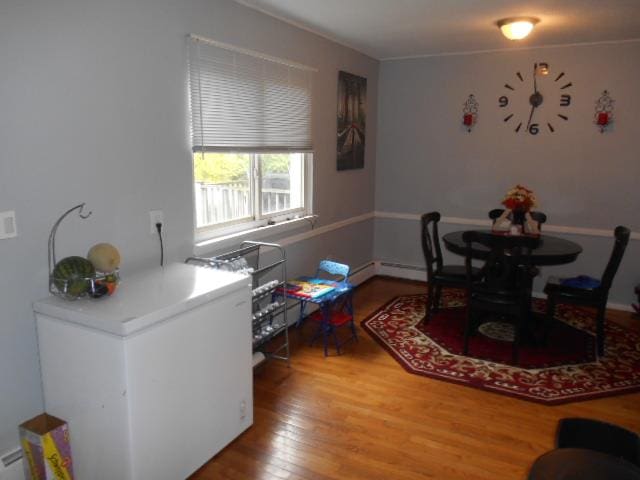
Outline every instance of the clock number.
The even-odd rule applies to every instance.
[[[499,106],[501,107],[505,107],[508,105],[509,101],[508,97],[504,96],[501,96],[499,99]]]
[[[533,135],[537,135],[539,132],[539,124],[535,123],[532,123],[529,128],[529,133]]]
[[[571,96],[567,94],[563,94],[562,96],[561,94],[560,106],[561,106],[565,107],[570,105],[571,103]]]

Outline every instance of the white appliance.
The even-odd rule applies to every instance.
[[[69,422],[75,475],[78,480],[181,480],[196,470],[253,423],[251,328],[251,279],[241,274],[177,263],[124,278],[113,297],[70,301],[52,296],[35,304],[45,405],[46,412]]]

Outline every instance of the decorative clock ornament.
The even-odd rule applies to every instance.
[[[536,62],[530,74],[517,71],[515,75],[518,80],[508,81],[504,84],[505,94],[498,98],[498,106],[506,110],[507,114],[503,119],[504,123],[512,122],[515,133],[527,133],[531,135],[537,135],[542,132],[555,133],[558,124],[556,120],[560,119],[564,122],[569,120],[567,112],[572,102],[570,91],[573,84],[565,79],[565,71],[551,76],[551,68],[547,62]]]
[[[463,124],[467,129],[468,132],[471,132],[473,128],[477,121],[479,105],[475,98],[471,93],[463,105]]]
[[[604,90],[602,94],[596,102],[594,118],[594,122],[599,128],[601,133],[603,133],[607,127],[613,123],[613,109],[615,101],[610,96],[608,91]]]

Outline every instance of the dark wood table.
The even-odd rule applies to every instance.
[[[529,473],[528,480],[640,480],[640,468],[632,463],[612,455],[586,449],[572,448],[562,448],[550,451],[539,457],[534,463]]]
[[[576,243],[565,239],[544,234],[541,234],[539,245],[531,252],[531,264],[539,266],[546,266],[566,264],[575,261],[578,256],[582,251],[582,247]],[[454,231],[443,236],[442,238],[446,248],[452,252],[464,256],[466,253],[466,245],[462,238],[464,231]],[[476,244],[472,244],[472,254],[474,258],[481,259],[486,259],[489,253],[489,249],[482,245]]]
[[[582,251],[582,247],[575,242],[552,236],[543,234],[539,236],[539,244],[531,253],[531,264],[537,266],[548,266],[566,264],[575,261],[578,256]],[[443,236],[442,238],[446,248],[452,252],[464,256],[466,255],[466,244],[462,239],[464,231],[454,231]],[[543,320],[543,315],[532,312],[529,307],[530,313],[530,317],[524,333],[527,342],[534,344],[538,344],[539,340],[532,330],[533,323],[537,323]],[[472,245],[472,255],[474,259],[485,260],[488,258],[490,251],[487,247],[474,243]],[[483,231],[490,232],[490,230],[480,230]],[[496,235],[504,235],[501,232]],[[533,277],[531,281],[533,284]]]

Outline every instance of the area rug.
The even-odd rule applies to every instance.
[[[470,340],[468,356],[463,356],[463,334],[466,317],[464,291],[447,288],[442,295],[443,308],[433,316],[427,327],[419,324],[425,313],[426,295],[408,295],[395,298],[361,322],[362,327],[392,355],[408,372],[545,404],[552,405],[640,391],[640,334],[630,329],[612,322],[606,322],[606,354],[598,360],[594,355],[594,312],[587,308],[559,305],[548,340],[545,344],[533,340],[520,347],[519,365],[511,365],[511,340],[513,333],[509,325],[497,319],[484,324]],[[534,311],[544,313],[545,301],[536,299],[533,306]]]

